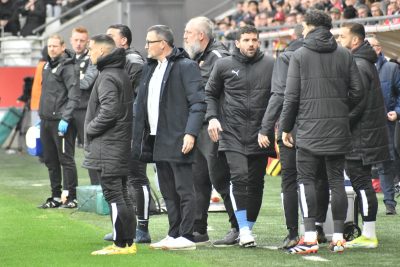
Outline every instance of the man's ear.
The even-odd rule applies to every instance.
[[[235,44],[238,49],[239,47],[240,42],[237,40],[235,40]]]

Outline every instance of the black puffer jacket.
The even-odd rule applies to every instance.
[[[268,106],[263,118],[262,122],[262,126],[260,132],[261,134],[270,136],[275,133],[275,125],[280,116],[282,110],[284,99],[284,94],[286,87],[286,81],[289,63],[292,55],[294,51],[303,46],[303,39],[299,39],[291,42],[282,54],[280,54],[275,63],[273,72],[272,77],[272,87],[271,89],[272,95],[269,101]],[[278,141],[280,140],[282,134],[281,127],[279,127]]]
[[[258,144],[258,133],[261,126],[261,122],[267,107],[271,92],[271,80],[274,63],[274,59],[259,51],[254,57],[249,58],[241,54],[239,49],[235,49],[233,55],[221,59],[216,62],[206,87],[207,119],[217,118],[220,122],[223,130],[220,137],[219,144],[219,151],[235,151],[246,155],[257,154],[265,154],[274,155],[275,153],[273,146],[267,149],[260,148]],[[268,137],[274,142],[274,134]]]
[[[158,63],[155,59],[147,59],[148,62],[144,65],[141,83],[135,105],[135,126],[133,136],[133,157],[145,162],[160,161],[191,163],[193,162],[193,150],[187,154],[183,154],[181,151],[185,134],[189,134],[196,137],[200,130],[206,109],[206,105],[204,99],[204,88],[198,64],[189,58],[188,54],[181,48],[173,48],[171,54],[167,57],[168,63],[163,79],[160,96],[158,124],[153,150],[152,151],[147,138],[150,131],[147,113],[148,91],[149,82]]]
[[[140,84],[140,82],[144,60],[140,53],[136,50],[132,48],[129,48],[125,50],[126,60],[125,67],[124,67],[127,72],[132,85],[132,87],[134,91],[135,98],[138,92],[138,87]]]
[[[128,161],[130,153],[130,147],[132,132],[132,108],[133,94],[131,84],[127,73],[123,71],[125,62],[125,54],[124,49],[120,48],[115,50],[110,54],[98,59],[97,66],[100,73],[94,85],[89,101],[85,121],[85,158],[83,166],[90,169],[102,170],[102,176],[124,176],[128,174]]]
[[[42,91],[40,99],[39,114],[40,118],[46,120],[58,120],[62,119],[69,122],[71,121],[74,110],[78,107],[80,94],[79,85],[79,72],[77,66],[75,65],[74,54],[71,50],[65,50],[65,53],[52,61],[48,56],[48,62],[45,64],[42,75]]]
[[[304,40],[304,46],[293,53],[289,66],[281,123],[282,131],[291,132],[297,119],[296,146],[317,155],[336,155],[351,152],[351,137],[349,119],[349,111],[363,98],[363,89],[357,67],[354,59],[349,50],[337,46],[335,39],[328,29],[324,27],[318,27],[309,32]]]
[[[353,115],[359,111],[350,113],[350,120],[355,123],[352,128],[352,134],[353,148],[352,152],[346,155],[346,159],[363,159],[364,165],[377,163],[390,160],[388,140],[388,131],[386,121],[386,115],[384,103],[380,85],[379,75],[375,66],[378,56],[366,40],[362,45],[352,51],[354,57],[356,61],[360,74],[365,94],[362,100],[353,111],[360,109],[363,111],[360,117]]]

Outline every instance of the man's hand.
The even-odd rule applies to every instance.
[[[222,132],[223,130],[219,121],[217,121],[219,120],[214,118],[209,121],[208,132],[210,137],[213,142],[217,142],[219,139],[219,132]]]
[[[189,134],[185,134],[183,141],[182,152],[183,154],[187,154],[193,149],[195,141],[195,137]]]
[[[289,133],[283,132],[282,135],[282,140],[285,146],[292,148],[294,143],[291,133]]]
[[[396,111],[391,111],[387,113],[387,119],[390,121],[396,121],[397,119],[397,115]]]
[[[259,133],[258,136],[258,143],[261,148],[267,148],[270,144],[270,140],[269,142],[268,136],[264,135]]]
[[[58,127],[58,132],[64,135],[67,132],[68,126],[69,125],[67,121],[63,120],[60,120]]]

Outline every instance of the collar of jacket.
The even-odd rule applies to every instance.
[[[210,39],[205,49],[203,49],[205,50],[196,54],[193,60],[199,63],[207,54],[209,54],[212,49],[211,48],[215,42],[215,39],[214,38]]]
[[[292,40],[288,45],[288,47],[284,50],[287,51],[294,51],[303,46],[304,39],[303,38],[299,38],[299,39]]]
[[[382,51],[378,57],[378,61],[377,59],[376,65],[378,69],[379,70],[380,70],[384,63],[385,64],[387,61],[385,57],[383,52]]]
[[[48,62],[51,68],[55,68],[56,67],[61,63],[65,64],[64,65],[68,64],[72,64],[75,63],[75,54],[72,50],[66,49],[65,49],[64,53],[54,59],[51,59],[47,54]]]
[[[102,57],[99,57],[97,61],[97,68],[100,72],[106,68],[124,68],[125,62],[126,61],[125,56],[125,49],[121,48],[116,48],[109,54]]]
[[[353,57],[362,58],[374,64],[378,59],[378,57],[376,53],[373,48],[372,48],[368,42],[369,41],[364,41],[362,44],[352,51],[352,54],[355,56]]]
[[[264,54],[259,48],[257,49],[256,53],[253,57],[249,57],[244,55],[241,53],[239,48],[235,47],[232,56],[235,58],[240,62],[247,64],[248,63],[252,64],[253,63],[257,62],[263,58]]]
[[[304,44],[303,46],[311,50],[321,53],[330,53],[337,49],[337,43],[334,37],[328,28],[323,26],[319,26],[309,32],[306,36],[304,40]]]
[[[173,61],[175,61],[180,58],[186,58],[190,59],[189,55],[187,53],[183,48],[177,47],[173,47],[172,51],[171,52],[166,58],[168,61],[168,62]],[[147,58],[147,61],[149,65],[156,65],[158,64],[158,60],[151,58]]]

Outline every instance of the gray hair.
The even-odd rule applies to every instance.
[[[196,28],[199,32],[205,33],[209,40],[213,38],[213,34],[214,24],[209,18],[202,16],[198,16],[200,17],[196,17],[189,20],[188,24],[194,24]]]
[[[174,46],[174,39],[172,29],[165,25],[155,25],[148,28],[147,32],[150,32],[155,31],[157,35],[161,37],[162,39],[166,41],[169,46],[172,47]]]

